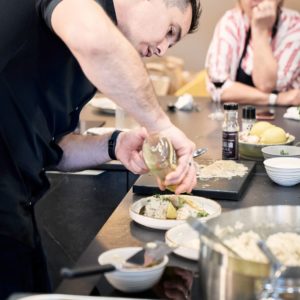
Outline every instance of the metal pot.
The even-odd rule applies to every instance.
[[[234,257],[229,256],[225,253],[221,251],[207,240],[201,238],[201,245],[199,259],[199,266],[200,294],[203,300],[248,300],[259,299],[271,280],[271,269],[269,264],[249,261]],[[223,240],[239,235],[240,233],[252,230],[256,232],[265,240],[269,235],[279,232],[299,232],[300,228],[300,206],[263,206],[259,207],[253,207],[226,212],[215,218],[207,221],[208,227],[215,232],[222,228],[222,234],[218,236]],[[294,294],[296,290],[287,289],[291,286],[291,280],[287,278],[282,278],[280,285],[281,292],[290,292],[291,290]],[[295,285],[299,285],[299,278],[291,278]],[[243,224],[243,227],[237,226]],[[285,291],[285,284],[287,288]]]

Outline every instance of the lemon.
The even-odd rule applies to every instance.
[[[171,202],[169,202],[167,207],[167,211],[166,218],[169,219],[176,219],[177,217],[177,213],[176,209]]]
[[[265,121],[259,121],[261,122],[256,122],[253,126],[250,131],[250,135],[261,137],[261,136],[265,130],[267,130],[269,128],[275,126],[270,123]]]
[[[285,131],[282,128],[275,126],[269,128],[262,133],[260,142],[263,144],[281,144],[286,142],[286,140],[287,140]]]

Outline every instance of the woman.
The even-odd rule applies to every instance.
[[[239,0],[236,7],[226,12],[217,25],[207,54],[206,63],[208,73],[207,88],[212,97],[216,102],[219,94],[222,101],[232,101],[244,104],[265,105],[300,105],[300,14],[295,11],[282,7],[283,0]]]

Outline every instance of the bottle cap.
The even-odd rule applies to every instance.
[[[256,110],[254,106],[245,106],[243,109],[242,114],[242,118],[245,119],[256,119]]]
[[[236,103],[225,103],[224,106],[224,110],[237,110],[238,108],[238,104]]]

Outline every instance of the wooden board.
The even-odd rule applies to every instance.
[[[241,196],[245,190],[255,170],[255,166],[256,162],[252,161],[245,161],[243,160],[238,162],[243,164],[248,167],[247,173],[242,177],[236,176],[230,179],[218,178],[211,179],[203,181],[198,180],[196,187],[193,190],[192,194],[205,197],[216,199],[225,200],[240,200]],[[147,195],[152,195],[158,193],[162,193],[157,186],[156,179],[153,175],[149,174],[144,175],[140,176],[133,186],[133,192],[138,194]],[[202,164],[209,163],[206,161],[201,161],[198,163]],[[166,193],[170,193],[168,190]]]

